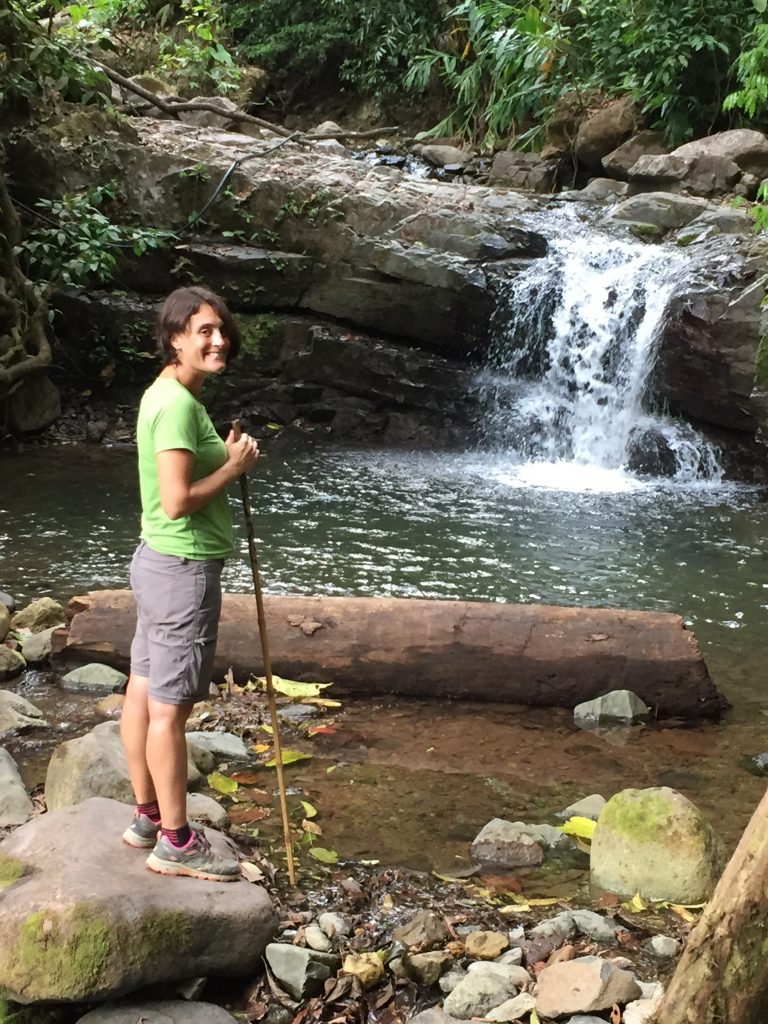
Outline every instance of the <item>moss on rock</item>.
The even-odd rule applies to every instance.
[[[0,853],[0,890],[9,886],[23,876],[24,872],[24,865],[19,861]]]
[[[178,951],[188,946],[192,936],[192,924],[182,913],[172,912],[147,913],[134,922],[115,922],[108,912],[90,905],[77,904],[59,911],[36,911],[23,921],[4,971],[7,992],[41,1000],[73,1001],[92,998],[103,992],[120,988],[124,978],[129,984],[141,978],[162,949],[170,944]]]

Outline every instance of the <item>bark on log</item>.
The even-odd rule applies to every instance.
[[[568,707],[615,689],[630,688],[660,715],[716,715],[727,705],[711,680],[695,638],[677,615],[654,612],[411,599],[265,596],[265,608],[274,673],[293,679],[334,682],[339,691],[435,698],[456,698]],[[134,599],[129,591],[98,591],[72,599],[70,630],[58,639],[54,663],[59,666],[96,660],[127,669],[135,619]],[[219,679],[230,665],[239,679],[262,673],[254,597],[248,594],[226,594],[224,598],[215,672]]]
[[[691,934],[654,1020],[659,1024],[756,1024],[768,1020],[768,956],[766,882],[768,875],[768,793],[766,793],[750,821],[707,906]]]

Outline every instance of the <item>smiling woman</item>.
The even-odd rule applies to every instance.
[[[146,864],[156,872],[230,882],[239,878],[238,861],[214,856],[202,832],[190,827],[186,813],[186,762],[185,723],[194,703],[208,695],[221,606],[220,577],[225,558],[233,552],[232,527],[226,487],[253,466],[259,454],[256,441],[247,435],[222,441],[199,400],[206,375],[222,372],[239,349],[239,329],[222,299],[205,289],[193,286],[172,292],[159,313],[158,342],[165,365],[142,399],[136,426],[142,511],[141,541],[131,563],[131,581],[137,606],[137,626],[131,649],[131,671],[121,721],[121,733],[137,803],[136,815],[122,837],[129,846],[152,849]]]

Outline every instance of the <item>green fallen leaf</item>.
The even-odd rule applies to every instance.
[[[535,1009],[531,1010],[531,1015],[529,1020],[529,1024],[540,1024],[540,1019]]]
[[[266,724],[260,725],[260,730],[270,735],[274,734],[273,733],[273,726]]]
[[[598,823],[593,820],[582,816],[573,816],[566,821],[559,829],[566,834],[584,840],[591,841]]]
[[[332,765],[327,767],[326,768],[326,774],[329,774],[336,770],[337,766],[338,765]]]
[[[311,819],[317,816],[317,810],[311,803],[302,800],[301,804],[304,811],[304,814],[307,819]]]
[[[312,754],[300,751],[284,749],[282,752],[282,756],[281,760],[283,765],[286,765],[312,758]],[[265,767],[276,767],[277,761],[274,757],[265,763]]]
[[[320,847],[314,846],[309,850],[309,854],[314,858],[324,864],[334,864],[338,862],[338,854],[335,850],[331,850]]]
[[[239,785],[237,781],[218,772],[215,772],[208,775],[207,780],[209,786],[216,791],[222,794],[229,795],[233,794],[238,791]]]
[[[303,682],[285,679],[278,676],[273,676],[272,681],[274,690],[290,698],[294,699],[317,698],[324,689],[332,683]],[[266,677],[258,677],[258,682],[266,689]]]

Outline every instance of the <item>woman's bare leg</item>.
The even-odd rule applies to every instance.
[[[188,773],[187,769],[188,759],[185,732],[185,725],[193,704],[180,705],[160,703],[150,697],[147,704],[149,720],[146,742],[146,760],[160,808],[163,829],[176,830],[187,824],[186,798]]]
[[[129,678],[120,720],[120,734],[126,757],[129,773],[137,804],[147,804],[156,800],[156,791],[147,760],[147,742],[149,722],[148,693],[149,679],[132,673]]]

